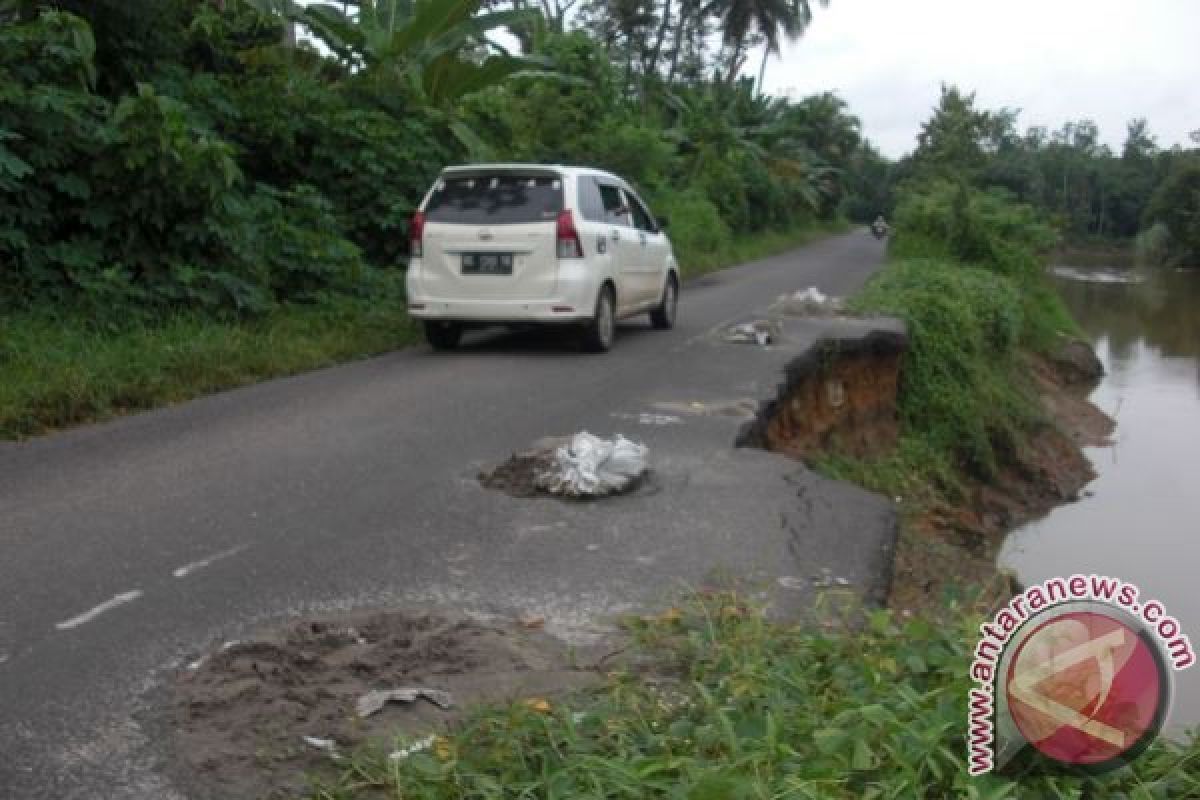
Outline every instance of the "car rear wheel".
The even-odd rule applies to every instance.
[[[597,299],[594,317],[587,325],[584,331],[583,342],[584,348],[590,352],[605,352],[611,349],[615,336],[615,305],[614,294],[611,287],[605,286],[601,290]]]
[[[668,276],[663,292],[661,304],[649,313],[652,325],[656,329],[665,330],[673,328],[676,320],[678,300],[678,281],[673,273]]]
[[[452,350],[458,346],[463,330],[462,325],[457,323],[437,321],[425,321],[424,326],[425,336],[430,345],[437,350]]]

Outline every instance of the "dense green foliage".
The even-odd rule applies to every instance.
[[[242,170],[237,147],[204,122],[195,106],[148,83],[139,83],[132,92],[111,100],[92,90],[94,44],[89,28],[78,18],[50,11],[27,25],[0,26],[0,109],[5,126],[0,143],[0,302],[10,308],[49,303],[117,315],[171,308],[264,312],[278,302],[309,299],[324,289],[350,289],[361,280],[362,261],[359,248],[345,237],[329,199],[307,183],[264,184]]]
[[[1145,214],[1147,221],[1165,232],[1161,256],[1162,260],[1192,266],[1200,265],[1200,153],[1191,159],[1179,161],[1151,197]]]
[[[714,594],[658,619],[634,622],[637,661],[661,672],[653,681],[640,671],[615,671],[604,689],[562,705],[526,703],[482,711],[430,748],[399,761],[388,761],[386,751],[360,754],[344,767],[342,781],[314,789],[313,798],[336,800],[382,796],[427,800],[458,798],[670,798],[680,800],[747,800],[767,797],[894,800],[960,798],[1011,800],[1018,798],[1183,798],[1200,793],[1199,743],[1187,749],[1158,744],[1129,768],[1097,778],[1067,775],[1027,758],[1006,773],[969,778],[966,771],[966,706],[969,658],[976,620],[965,615],[949,626],[918,620],[902,622],[885,612],[872,613],[861,630],[804,628],[772,624],[734,597]]]

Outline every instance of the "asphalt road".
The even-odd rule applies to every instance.
[[[780,345],[768,348],[725,343],[718,333],[728,324],[757,317],[779,294],[815,285],[829,294],[851,293],[882,263],[883,246],[865,233],[853,233],[706,277],[684,288],[676,330],[654,332],[643,318],[622,325],[613,353],[585,356],[545,334],[475,334],[454,354],[435,354],[424,346],[30,441],[0,446],[0,798],[188,798],[191,788],[174,786],[158,772],[159,744],[139,721],[153,689],[204,649],[301,613],[373,606],[441,606],[545,615],[550,631],[582,642],[601,634],[614,613],[668,602],[678,592],[722,574],[746,577],[781,614],[802,611],[817,575],[836,576],[868,596],[882,592],[895,527],[890,503],[853,487],[827,481],[776,455],[731,447],[740,424],[736,403],[769,399],[787,362],[823,333],[820,323],[790,322]],[[585,430],[607,435],[619,430],[648,444],[655,478],[634,496],[590,504],[514,499],[478,486],[477,471],[542,437]]]

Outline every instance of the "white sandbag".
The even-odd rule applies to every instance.
[[[607,440],[582,431],[573,436],[567,446],[556,448],[553,467],[536,478],[537,487],[554,494],[572,497],[598,497],[620,492],[627,489],[645,473],[647,448],[618,434],[613,440]]]

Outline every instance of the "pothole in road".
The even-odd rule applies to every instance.
[[[584,502],[657,491],[653,473],[646,464],[646,448],[619,435],[609,440],[581,433],[571,437],[549,437],[539,440],[526,450],[515,454],[495,467],[481,471],[478,476],[481,485],[517,498],[551,497],[570,502]]]

